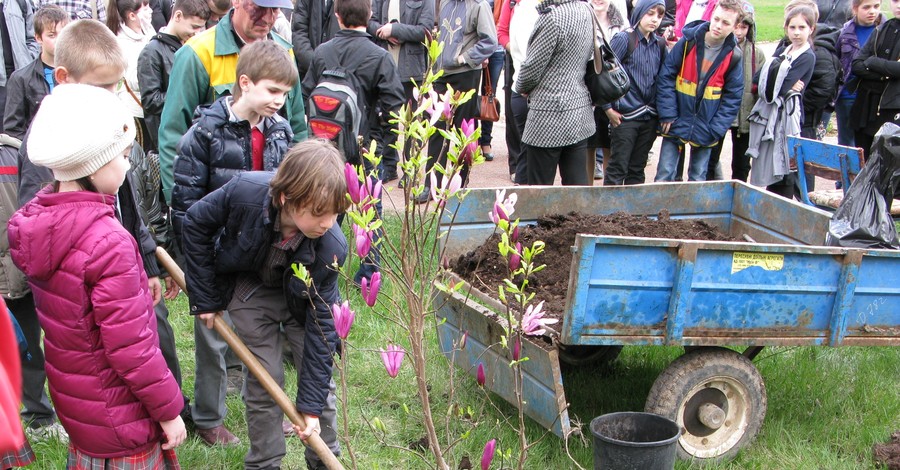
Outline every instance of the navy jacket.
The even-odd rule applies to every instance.
[[[226,96],[219,99],[207,108],[201,110],[201,116],[181,139],[178,145],[174,169],[174,185],[172,195],[172,205],[173,225],[176,237],[180,237],[184,212],[202,197],[223,186],[237,174],[252,169],[251,148],[251,129],[248,121],[231,121],[229,109],[225,102],[231,96]],[[265,120],[265,145],[263,153],[263,170],[272,171],[276,169],[291,144],[293,135],[289,122],[277,114]]]
[[[232,296],[238,273],[256,273],[262,268],[268,248],[274,241],[278,212],[271,204],[269,185],[274,172],[245,172],[194,204],[186,213],[183,230],[186,276],[191,314],[224,311]],[[290,312],[305,328],[305,339],[297,402],[297,408],[304,413],[320,416],[326,399],[332,374],[332,359],[337,340],[330,305],[340,302],[337,271],[331,268],[332,263],[344,264],[348,251],[347,241],[336,223],[325,235],[317,239],[305,239],[290,257],[291,263],[302,263],[312,275],[312,284],[308,287],[288,269],[284,275],[285,300]]]

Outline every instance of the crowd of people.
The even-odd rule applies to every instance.
[[[347,206],[344,162],[367,166],[345,143],[323,139],[318,96],[328,96],[333,106],[353,106],[351,141],[375,142],[384,159],[378,173],[384,182],[406,181],[390,115],[413,100],[429,65],[424,41],[436,37],[445,44],[434,68],[444,70],[433,88],[487,93],[503,72],[510,183],[551,186],[559,173],[563,185],[627,185],[643,183],[652,145],[662,137],[655,181],[681,181],[700,181],[732,177],[790,198],[798,196],[797,170],[783,144],[789,135],[821,139],[835,114],[839,144],[868,148],[885,122],[900,122],[900,0],[790,0],[783,13],[784,38],[770,58],[757,45],[755,7],[744,0],[295,0],[6,0],[0,9],[0,111],[0,294],[21,331],[21,419],[28,433],[12,429],[0,448],[0,469],[26,465],[35,458],[28,441],[54,438],[69,441],[68,468],[179,468],[174,450],[191,431],[210,446],[230,446],[241,442],[224,424],[230,367],[237,363],[212,325],[217,315],[232,326],[269,373],[283,386],[285,356],[298,370],[297,408],[307,422],[303,430],[290,424],[254,376],[244,373],[242,390],[250,445],[243,464],[250,469],[278,468],[285,453],[285,437],[318,435],[339,455],[332,362],[338,343],[330,306],[340,301],[333,261],[343,262],[349,250],[339,222]],[[180,290],[156,259],[157,246],[177,253],[186,275],[190,312],[194,317],[194,401],[185,392],[166,305]],[[594,107],[583,76],[598,42],[607,42],[629,77],[629,90],[617,100]],[[427,172],[447,162],[445,139],[438,132],[429,140]],[[480,116],[473,100],[437,126],[459,126]],[[484,120],[478,144],[486,161],[494,160],[492,122]],[[380,254],[373,248],[353,279],[358,283],[379,271]],[[731,174],[720,165],[724,138],[731,132]],[[295,263],[306,266],[313,280],[307,284],[291,274]],[[306,451],[308,468],[325,468],[314,452]],[[428,203],[432,191],[425,190],[409,203]]]

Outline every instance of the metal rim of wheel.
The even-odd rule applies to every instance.
[[[746,431],[750,420],[751,405],[748,387],[731,376],[713,376],[693,387],[680,404],[676,416],[676,422],[684,431],[679,441],[686,452],[697,458],[715,458],[725,454],[740,442]]]

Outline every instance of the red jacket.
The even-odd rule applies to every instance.
[[[88,455],[104,458],[121,457],[145,451],[162,439],[159,421],[175,419],[183,408],[181,393],[160,352],[151,297],[137,244],[116,218],[114,197],[86,191],[54,193],[47,188],[12,216],[9,223],[9,240],[13,260],[28,276],[41,326],[45,333],[44,345],[50,393],[60,420],[70,436],[72,444]]]

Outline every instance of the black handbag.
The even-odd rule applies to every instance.
[[[584,80],[590,94],[591,101],[594,106],[601,106],[619,99],[629,91],[630,85],[629,76],[610,47],[595,16],[591,10],[594,43],[593,57],[587,64],[587,68]]]

